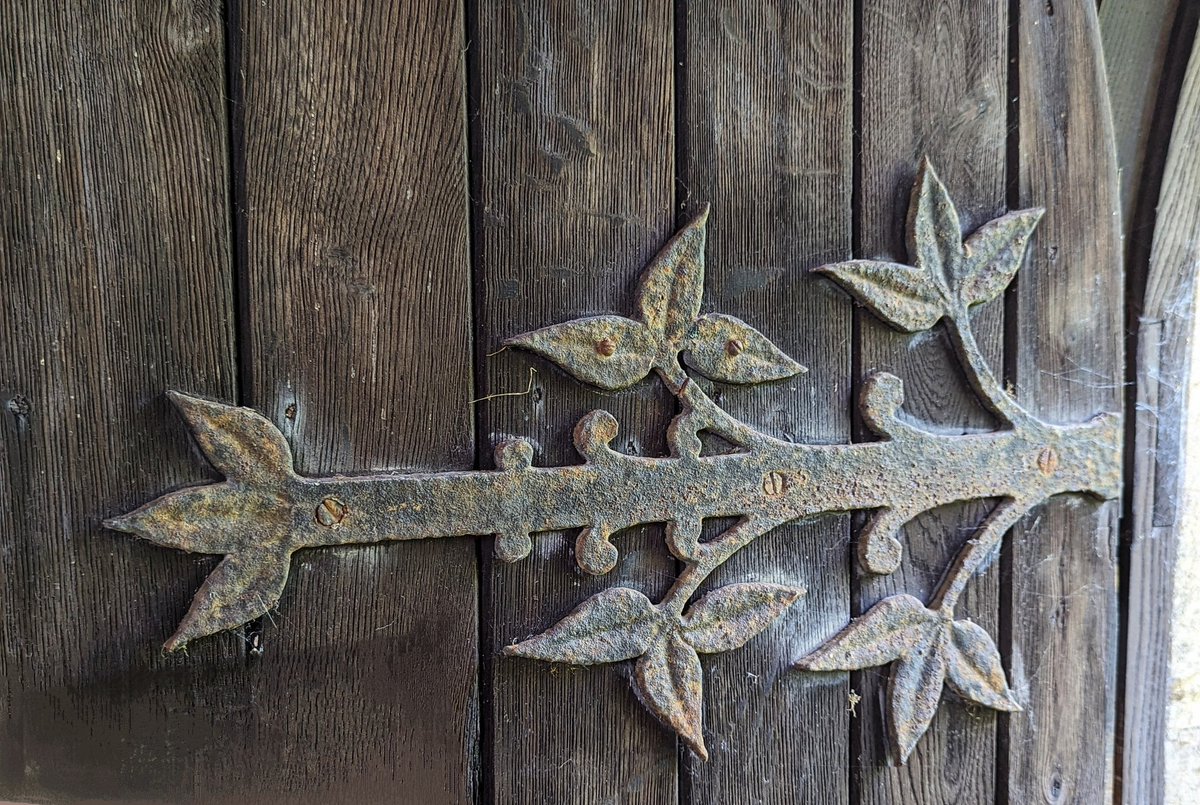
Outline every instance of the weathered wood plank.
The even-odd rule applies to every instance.
[[[240,644],[200,644],[187,656],[162,656],[160,649],[213,560],[154,547],[100,527],[101,520],[145,502],[167,487],[207,478],[163,392],[174,387],[227,398],[235,394],[221,3],[201,1],[167,8],[149,1],[121,4],[12,2],[0,5],[0,107],[5,110],[0,163],[5,215],[0,240],[0,528],[3,544],[0,575],[5,701],[0,713],[0,797],[44,801],[192,801],[201,787],[199,756],[220,739],[213,713],[224,706],[223,668],[244,662]]]
[[[1122,803],[1161,803],[1165,800],[1164,753],[1166,706],[1171,697],[1171,637],[1173,630],[1192,626],[1173,618],[1175,560],[1181,536],[1178,501],[1184,432],[1185,397],[1192,354],[1189,341],[1194,325],[1195,276],[1200,263],[1200,42],[1193,47],[1179,99],[1158,204],[1152,250],[1139,319],[1132,485],[1132,522],[1126,587],[1129,591],[1124,642],[1125,680],[1120,789]]]
[[[659,0],[619,8],[602,2],[566,4],[531,0],[519,4],[481,4],[478,23],[479,144],[477,293],[482,352],[492,353],[504,337],[578,316],[608,311],[633,312],[633,287],[646,261],[660,248],[673,229],[672,2]],[[491,757],[496,801],[673,803],[676,799],[676,741],[637,702],[624,675],[609,667],[574,669],[498,657],[493,668]],[[616,395],[586,389],[550,364],[508,351],[481,358],[481,395],[524,392],[535,367],[530,393],[480,401],[479,416],[482,449],[505,435],[529,436],[536,445],[535,463],[549,465],[579,463],[570,441],[573,426],[587,411],[604,407],[620,421],[617,449],[640,454],[662,454],[673,399],[651,379]],[[493,562],[487,571],[491,594],[486,604],[493,649],[547,628],[587,596],[620,583],[659,597],[674,576],[658,527],[616,536],[622,559],[616,571],[599,578],[578,575],[572,553],[575,534],[536,535],[533,555],[514,566]]]
[[[389,4],[350,2],[327,6],[287,2],[246,4],[242,23],[247,261],[245,269],[246,401],[269,416],[290,440],[299,471],[306,474],[472,467],[470,288],[466,168],[464,26],[459,5],[416,2]],[[473,800],[477,730],[477,573],[474,542],[465,539],[310,551],[298,554],[277,616],[263,627],[261,656],[251,656],[241,762],[254,783],[224,776],[219,787],[230,794],[252,790],[257,801],[383,801],[398,796],[427,803]]]
[[[852,5],[841,1],[802,8],[785,2],[751,8],[723,0],[693,0],[687,6],[684,99],[687,111],[680,181],[690,206],[710,202],[705,309],[735,315],[753,324],[809,369],[809,373],[770,387],[719,387],[722,406],[766,432],[801,441],[844,442],[850,438],[850,304],[838,290],[805,270],[849,257],[852,173]],[[849,618],[848,516],[781,528],[741,552],[714,574],[707,587],[760,579],[807,588],[808,592],[782,622],[737,651],[705,657],[705,719],[710,761],[690,761],[682,777],[684,802],[848,802],[848,675],[811,675],[788,670],[797,658],[840,629]]]
[[[921,157],[929,157],[956,203],[965,233],[1004,212],[1006,192],[1007,1],[921,3],[881,0],[864,3],[862,17],[862,104],[858,255],[906,261],[904,234],[914,173]],[[854,752],[861,803],[935,803],[990,802],[994,797],[995,713],[956,700],[942,707],[906,767],[888,766],[884,706],[886,669],[855,674],[854,684],[862,698]],[[922,338],[898,334],[865,312],[860,313],[859,350],[862,374],[885,369],[904,379],[905,410],[918,419],[954,433],[996,427],[971,393],[942,329]],[[992,507],[985,502],[928,512],[907,525],[904,561],[896,572],[885,577],[858,573],[855,604],[858,614],[885,596],[903,591],[928,600],[954,555]],[[995,567],[973,581],[958,608],[959,617],[968,617],[996,635],[999,597],[998,573]],[[972,322],[984,353],[998,372],[1003,366],[1003,305],[996,301],[973,313]]]
[[[1099,16],[1108,87],[1114,123],[1117,162],[1120,178],[1120,197],[1124,237],[1131,238],[1131,230],[1156,109],[1160,100],[1160,84],[1179,7],[1179,0],[1106,0],[1100,6]]]
[[[1048,210],[1032,241],[1027,264],[1017,279],[1018,349],[1014,378],[1018,396],[1032,411],[1052,421],[1079,421],[1101,411],[1121,411],[1123,366],[1121,297],[1123,293],[1116,163],[1095,6],[1090,0],[1046,4],[1043,0],[1021,0],[1018,21],[1019,81],[1019,204],[1043,206]],[[1111,799],[1117,626],[1115,556],[1119,505],[1059,498],[1045,506],[1015,530],[1011,544],[1011,651],[1009,677],[1026,711],[1005,719],[1007,794],[1010,801],[1099,802]]]

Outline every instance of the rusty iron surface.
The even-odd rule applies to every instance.
[[[658,603],[633,588],[614,587],[591,597],[546,632],[506,647],[507,656],[584,665],[637,660],[632,686],[642,703],[702,758],[707,757],[702,731],[703,669],[699,654],[734,650],[778,620],[805,592],[762,582],[726,585],[690,603],[703,581],[732,555],[780,524],[831,513],[870,509],[875,513],[859,538],[859,561],[867,572],[890,573],[900,565],[904,524],[926,510],[959,501],[994,499],[995,508],[947,569],[942,585],[928,604],[906,594],[887,597],[795,666],[816,673],[892,664],[887,703],[895,760],[906,761],[937,710],[944,684],[969,701],[1008,712],[1019,709],[992,638],[976,624],[954,618],[954,608],[966,584],[994,556],[1011,525],[1040,502],[1064,492],[1109,499],[1119,494],[1122,450],[1119,417],[1101,414],[1084,423],[1051,424],[1023,409],[994,375],[974,341],[968,310],[997,297],[1014,277],[1042,210],[1017,211],[993,220],[963,240],[954,204],[927,161],[920,167],[908,219],[912,265],[858,259],[818,268],[886,323],[912,333],[944,323],[971,386],[1002,426],[992,433],[945,436],[900,418],[904,383],[891,373],[872,374],[863,384],[859,408],[879,441],[841,445],[795,444],[760,432],[723,411],[689,376],[688,369],[721,383],[757,383],[791,377],[805,370],[757,330],[732,316],[701,313],[707,208],[667,244],[642,275],[635,317],[597,316],[545,327],[507,341],[549,359],[580,380],[615,391],[655,373],[681,406],[668,431],[669,457],[628,456],[611,448],[620,425],[610,413],[596,410],[579,421],[573,435],[582,465],[535,467],[533,444],[518,438],[495,446],[495,470],[309,478],[295,474],[289,444],[271,422],[256,412],[173,392],[169,393],[223,482],[175,491],[105,524],[167,547],[225,556],[203,584],[166,649],[244,624],[276,607],[286,583],[292,552],[310,547],[491,534],[497,558],[511,562],[526,558],[539,532],[576,530],[576,564],[585,573],[606,574],[620,562],[619,532],[637,524],[664,523],[666,546],[684,565],[674,585]],[[715,433],[737,449],[721,455],[702,455],[700,432]],[[701,524],[709,518],[736,518],[719,536],[701,543]]]

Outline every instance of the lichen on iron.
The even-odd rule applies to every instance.
[[[494,536],[495,555],[505,562],[528,558],[535,534],[574,530],[581,571],[603,576],[620,562],[620,531],[638,524],[663,523],[667,547],[684,566],[673,586],[658,603],[633,588],[615,587],[590,597],[547,631],[506,647],[507,656],[585,665],[637,660],[631,682],[640,701],[702,758],[708,757],[703,736],[703,663],[699,655],[735,650],[780,619],[805,591],[760,581],[725,585],[691,602],[702,583],[729,558],[778,525],[825,514],[861,510],[874,512],[859,538],[859,562],[868,573],[891,573],[902,561],[904,524],[929,509],[960,501],[994,499],[994,509],[948,567],[941,586],[928,603],[904,594],[887,597],[795,665],[819,673],[891,664],[887,709],[895,758],[905,763],[935,715],[945,685],[972,702],[998,710],[1019,710],[994,642],[980,626],[955,617],[954,609],[967,583],[994,556],[1013,523],[1047,498],[1069,492],[1110,499],[1120,493],[1121,431],[1119,416],[1102,414],[1082,424],[1044,423],[1020,405],[995,377],[975,342],[968,310],[996,298],[1014,278],[1042,210],[1012,212],[980,227],[964,241],[954,203],[928,162],[921,163],[909,215],[909,264],[854,259],[819,269],[880,318],[901,331],[919,332],[944,322],[971,386],[1002,425],[994,432],[949,436],[898,416],[904,397],[902,379],[883,372],[865,378],[859,403],[864,421],[880,440],[846,445],[795,444],[765,434],[727,414],[689,375],[688,369],[720,383],[758,383],[791,377],[805,370],[757,330],[733,316],[702,312],[706,208],[671,240],[643,272],[633,317],[604,315],[555,324],[509,339],[508,344],[535,352],[585,382],[616,391],[655,373],[681,406],[667,433],[670,455],[649,459],[613,450],[620,423],[606,411],[594,411],[577,423],[573,442],[585,463],[567,467],[536,467],[531,443],[517,438],[495,446],[495,470],[306,478],[294,473],[289,445],[273,424],[255,412],[173,392],[171,397],[224,482],[175,491],[106,524],[167,547],[226,556],[200,588],[167,649],[239,626],[277,606],[294,551],[312,547],[459,536]],[[700,432],[711,433],[734,445],[731,454],[702,455]],[[735,522],[712,540],[699,541],[704,520],[731,517]]]

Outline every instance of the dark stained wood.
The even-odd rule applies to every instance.
[[[1119,231],[1119,202],[1115,157],[1095,6],[1090,0],[1046,3],[1041,0],[1022,0],[1019,6],[1019,203],[1043,205],[1048,210],[1032,241],[1027,264],[1017,281],[1018,349],[1014,378],[1019,398],[1036,413],[1052,421],[1079,421],[1100,411],[1122,410],[1122,314],[1116,302],[1123,294]],[[1044,506],[1016,529],[1011,546],[1011,649],[1009,677],[1025,710],[1006,719],[1006,793],[1011,802],[1102,802],[1111,798],[1117,615],[1115,558],[1119,504],[1061,499]]]
[[[1105,0],[1101,11],[1118,131],[1114,156],[1094,0],[853,0],[746,7],[728,0],[450,2],[46,3],[0,3],[0,185],[5,203],[0,246],[0,799],[39,802],[602,802],[1035,803],[1159,802],[1181,405],[1200,206],[1200,53],[1193,56],[1160,195],[1144,177],[1173,50],[1163,32],[1187,4]],[[539,465],[577,464],[570,431],[583,413],[604,407],[620,420],[619,450],[661,455],[674,402],[652,379],[620,394],[587,389],[546,362],[498,347],[506,336],[585,314],[632,311],[635,278],[683,218],[711,201],[706,309],[744,317],[811,370],[769,388],[718,387],[723,406],[768,432],[806,442],[851,439],[853,387],[868,370],[888,369],[905,379],[908,413],[950,431],[993,427],[968,392],[943,336],[897,336],[807,269],[851,254],[904,260],[903,231],[913,171],[922,154],[931,156],[970,230],[1012,205],[1049,208],[1013,294],[976,315],[982,345],[1026,403],[1051,420],[1073,422],[1122,407],[1122,293],[1117,208],[1160,204],[1140,322],[1124,655],[1124,702],[1117,705],[1117,504],[1060,499],[1019,525],[1002,564],[974,582],[959,611],[1001,638],[1022,712],[1009,717],[947,701],[907,768],[886,765],[881,673],[815,676],[787,666],[884,594],[927,595],[988,505],[936,511],[913,523],[902,569],[884,579],[851,570],[848,517],[778,529],[723,566],[708,586],[757,579],[809,588],[782,622],[738,651],[705,657],[707,765],[698,762],[635,701],[625,667],[574,669],[494,656],[502,645],[545,629],[587,596],[620,583],[660,597],[676,574],[658,526],[617,535],[622,564],[602,579],[575,569],[572,534],[539,534],[532,557],[512,566],[490,560],[490,538],[315,550],[298,555],[281,606],[261,623],[166,656],[159,651],[215,559],[159,549],[98,525],[170,488],[213,477],[162,394],[170,387],[258,407],[283,429],[305,474],[491,467],[490,445],[508,435],[533,438]],[[222,10],[233,20],[228,76]],[[227,81],[242,115],[227,121]]]
[[[413,1],[393,4],[348,2],[331,5],[279,2],[245,4],[242,17],[247,257],[245,287],[247,402],[274,420],[290,441],[302,474],[472,467],[473,461],[469,240],[467,211],[464,26],[459,6]],[[461,802],[473,800],[477,731],[477,573],[474,541],[461,539],[309,551],[298,554],[278,614],[263,625],[261,656],[253,656],[247,673],[242,758],[252,783],[224,774],[214,788],[260,801],[380,801]]]
[[[1171,638],[1173,630],[1192,626],[1173,617],[1175,560],[1179,548],[1182,511],[1175,505],[1181,492],[1178,469],[1183,453],[1185,393],[1192,356],[1190,340],[1194,325],[1195,268],[1200,261],[1200,76],[1200,44],[1192,49],[1178,105],[1157,208],[1157,217],[1138,330],[1135,426],[1131,488],[1132,537],[1125,585],[1129,592],[1125,630],[1123,724],[1120,781],[1122,803],[1159,803],[1165,798],[1164,761],[1166,706],[1171,697]]]
[[[687,11],[684,153],[680,179],[690,207],[710,202],[705,309],[735,315],[753,324],[809,369],[807,374],[767,387],[718,387],[724,408],[770,434],[805,442],[846,442],[850,436],[850,303],[838,290],[806,269],[849,257],[852,177],[852,8],[849,2],[824,3],[810,8],[787,3],[751,7],[723,0],[692,0]],[[710,761],[690,761],[682,778],[684,802],[844,803],[848,801],[848,675],[810,675],[790,670],[791,663],[844,626],[849,616],[848,516],[778,529],[758,540],[716,571],[707,588],[754,579],[805,587],[809,591],[781,622],[737,651],[705,657],[705,719]]]
[[[673,231],[672,3],[664,0],[617,8],[601,1],[569,4],[532,0],[513,4],[481,4],[478,23],[479,116],[478,281],[481,352],[492,353],[504,337],[583,315],[607,311],[633,313],[633,288],[643,266]],[[492,679],[492,764],[496,802],[676,802],[676,741],[637,702],[626,679],[630,669],[557,667],[525,660],[495,658]],[[621,393],[603,394],[584,387],[548,363],[509,351],[481,357],[481,396],[525,391],[535,368],[530,393],[488,399],[478,403],[482,450],[504,435],[527,436],[535,440],[537,465],[580,463],[571,445],[571,429],[583,414],[598,407],[611,411],[621,424],[616,449],[639,454],[662,454],[673,401],[653,378]],[[623,558],[615,571],[601,578],[580,576],[573,559],[574,534],[537,535],[532,556],[517,564],[489,563],[487,608],[493,649],[547,628],[589,595],[618,584],[638,588],[657,600],[673,579],[674,567],[657,526],[615,536]]]
[[[0,244],[0,508],[4,705],[0,712],[0,798],[45,801],[193,802],[200,792],[200,756],[223,738],[216,715],[226,697],[224,668],[244,662],[240,644],[207,642],[184,656],[163,656],[160,650],[213,559],[169,551],[100,528],[100,521],[149,500],[165,488],[209,477],[162,392],[171,387],[228,398],[235,393],[231,264],[229,254],[221,3],[197,2],[170,8],[148,1],[125,4],[11,2],[0,5],[0,108],[5,109],[0,162],[4,207]]]
[[[862,15],[862,100],[858,256],[906,261],[905,228],[913,177],[921,157],[929,156],[957,206],[965,233],[1006,211],[1007,1],[921,3],[894,0],[864,3]],[[905,768],[888,766],[884,706],[887,670],[878,669],[853,675],[862,700],[854,754],[860,803],[938,803],[991,802],[994,797],[995,712],[970,705],[949,695]],[[862,374],[885,369],[904,379],[906,413],[947,432],[991,429],[996,425],[971,394],[943,330],[919,336],[900,335],[864,311],[860,313],[859,358]],[[926,512],[908,525],[904,562],[891,576],[857,575],[855,610],[862,612],[879,599],[901,591],[928,600],[954,555],[992,507],[983,502]],[[997,635],[999,590],[997,567],[974,579],[955,612]],[[996,301],[974,312],[972,320],[980,345],[997,373],[1003,368],[1003,305]]]

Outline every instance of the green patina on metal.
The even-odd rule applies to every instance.
[[[863,419],[881,440],[847,445],[797,445],[762,433],[726,413],[689,376],[687,368],[718,382],[755,383],[787,378],[805,370],[749,325],[731,316],[701,313],[706,211],[674,237],[642,274],[635,318],[601,315],[546,327],[507,342],[548,358],[579,379],[611,390],[627,387],[654,371],[681,405],[668,431],[670,457],[643,458],[612,450],[619,424],[607,411],[592,411],[577,424],[573,440],[585,463],[566,467],[534,467],[532,444],[520,439],[496,445],[494,471],[308,478],[295,474],[289,445],[273,424],[254,411],[170,392],[204,452],[226,481],[173,492],[105,525],[169,547],[225,557],[204,583],[166,649],[246,623],[275,607],[285,585],[293,552],[302,548],[471,535],[495,535],[495,555],[507,562],[526,558],[536,533],[578,529],[575,556],[582,571],[604,575],[620,560],[612,536],[635,524],[664,523],[668,548],[685,566],[665,598],[655,604],[639,591],[616,586],[590,598],[546,632],[504,649],[511,656],[585,665],[637,659],[633,685],[641,701],[703,759],[701,654],[734,650],[769,626],[804,594],[803,590],[765,583],[728,584],[689,604],[702,582],[732,555],[780,524],[830,513],[872,509],[875,513],[859,538],[859,561],[869,573],[892,573],[900,564],[904,523],[926,510],[958,501],[996,499],[995,508],[961,550],[928,605],[909,595],[887,597],[795,666],[812,671],[838,671],[893,664],[887,702],[896,760],[904,763],[935,714],[945,684],[970,701],[1001,710],[1019,710],[993,640],[980,626],[953,617],[964,586],[996,553],[1006,532],[1028,509],[1061,492],[1117,497],[1121,479],[1121,428],[1118,416],[1102,414],[1085,423],[1061,425],[1040,421],[1008,394],[987,364],[973,338],[968,310],[996,298],[1013,279],[1042,210],[1011,212],[981,227],[964,242],[954,205],[930,165],[921,164],[908,219],[910,265],[858,259],[819,268],[886,323],[912,333],[945,323],[970,383],[1002,427],[993,433],[942,435],[901,419],[902,381],[883,372],[865,379],[860,402]],[[716,434],[737,448],[723,455],[702,455],[700,432]],[[715,539],[700,542],[701,523],[708,518],[737,518]]]

